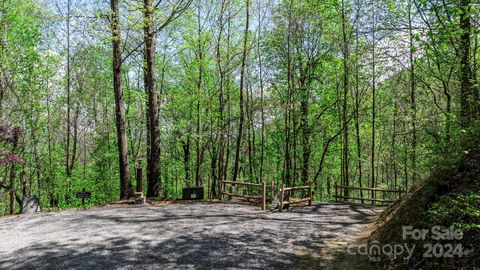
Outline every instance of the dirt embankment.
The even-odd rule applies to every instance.
[[[379,217],[374,224],[375,228],[366,241],[358,242],[358,246],[365,246],[371,249],[375,244],[384,249],[375,255],[375,249],[368,250],[366,254],[353,256],[345,249],[337,255],[336,260],[340,262],[332,269],[469,269],[480,268],[480,151],[475,151],[465,156],[454,169],[437,169],[426,182],[416,186],[398,202],[387,209]],[[398,256],[390,251],[390,247],[404,251]],[[411,255],[406,251],[407,247],[412,249]]]

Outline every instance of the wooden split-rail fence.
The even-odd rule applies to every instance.
[[[283,210],[284,206],[289,205],[298,204],[306,202],[308,202],[309,207],[310,206],[312,205],[313,195],[313,184],[305,186],[291,187],[286,187],[283,183],[280,190],[279,211]],[[293,191],[298,191],[301,190],[307,191],[309,196],[305,198],[295,199],[292,198]],[[287,192],[290,193],[288,197],[289,199],[290,200],[286,201],[284,199]]]
[[[266,182],[258,183],[252,183],[233,181],[229,181],[225,180],[221,181],[220,194],[220,200],[224,200],[225,196],[233,197],[244,198],[248,200],[252,199],[261,201],[261,206],[262,210],[266,209],[267,200],[269,201],[273,201],[275,196],[275,183],[272,181],[269,187],[269,193],[267,196],[267,186]],[[281,211],[283,210],[284,206],[288,205],[297,204],[305,202],[308,202],[308,205],[312,205],[313,195],[313,184],[306,186],[291,187],[287,187],[283,183],[280,188],[279,209]],[[259,191],[260,195],[250,194],[250,192],[246,192],[242,194],[235,193],[234,189],[238,186],[245,187],[250,190],[255,190]],[[303,190],[307,191],[309,196],[305,198],[294,199],[292,195],[294,191],[298,191]],[[290,196],[288,196],[289,200],[284,200],[285,196],[288,192]],[[231,185],[230,191],[227,191],[226,185]]]
[[[253,199],[261,200],[261,206],[262,210],[266,209],[267,194],[266,193],[266,182],[258,183],[252,183],[233,181],[229,181],[225,180],[221,181],[220,200],[224,200],[225,196],[234,197],[238,197],[248,199],[248,200]],[[260,188],[260,195],[250,194],[249,192],[242,194],[235,193],[233,189],[237,186],[241,186],[251,190]],[[270,187],[272,195],[275,189],[273,181]],[[232,187],[230,192],[226,192],[226,186],[229,185]]]
[[[334,197],[336,202],[340,200],[345,201],[360,201],[363,205],[365,202],[369,202],[373,204],[379,203],[381,205],[387,205],[395,202],[401,198],[406,191],[399,189],[390,189],[368,188],[363,188],[350,186],[346,186],[335,184],[335,193]],[[345,190],[350,191],[350,190],[357,191],[366,191],[366,196],[361,196],[355,197],[349,195],[345,197]],[[381,199],[376,196],[377,192],[382,194]],[[394,194],[387,197],[390,197],[386,199],[385,198],[387,194]],[[344,195],[340,195],[343,193]]]

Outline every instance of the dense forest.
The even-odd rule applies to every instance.
[[[457,158],[468,151],[463,143],[478,134],[479,98],[479,48],[480,8],[476,0],[145,0],[1,0],[0,6],[0,214],[16,213],[23,197],[32,193],[39,197],[43,208],[63,208],[80,206],[74,194],[84,188],[92,191],[92,204],[101,204],[132,196],[137,168],[143,168],[146,173],[144,191],[148,197],[166,199],[179,198],[184,186],[204,186],[207,198],[217,198],[220,180],[284,183],[291,186],[314,183],[316,200],[331,201],[335,184],[360,187],[408,189],[428,177],[433,162]]]

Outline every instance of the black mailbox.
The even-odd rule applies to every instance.
[[[183,188],[183,194],[182,199],[187,200],[203,200],[204,196],[204,189],[201,185],[200,187],[187,187]]]

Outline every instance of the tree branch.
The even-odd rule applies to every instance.
[[[194,0],[188,0],[186,2],[183,6],[180,4],[174,8],[168,17],[158,28],[154,30],[153,34],[155,35],[161,31],[172,22],[182,15],[188,8],[193,1]],[[143,46],[144,42],[143,39],[134,49],[130,51],[123,57],[121,61],[122,63],[127,59],[142,46]],[[158,7],[158,6],[161,2],[160,0],[160,2],[154,7]],[[185,1],[181,0],[182,4]]]

